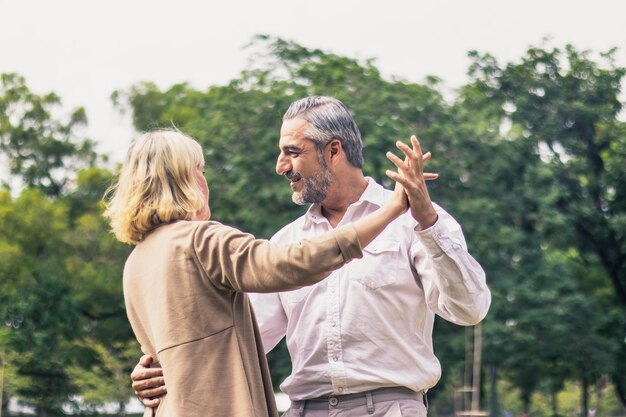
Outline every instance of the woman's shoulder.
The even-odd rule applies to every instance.
[[[184,239],[194,235],[197,231],[210,232],[218,232],[226,227],[217,221],[207,220],[202,221],[192,220],[179,220],[170,223],[164,224],[155,229],[147,236],[146,240],[151,239],[159,239],[164,238],[171,239],[179,237]]]

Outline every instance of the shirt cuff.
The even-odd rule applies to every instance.
[[[363,255],[363,249],[360,244],[356,230],[353,225],[350,224],[335,230],[334,236],[338,244],[343,257],[346,262],[355,258],[361,258]]]
[[[426,229],[420,229],[418,224],[415,226],[414,231],[428,252],[430,254],[436,257],[442,255],[453,244],[447,236],[448,234],[440,216],[433,225]]]

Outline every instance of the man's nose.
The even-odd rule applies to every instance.
[[[291,170],[291,165],[286,157],[281,153],[278,157],[277,159],[276,166],[275,170],[278,175],[282,175],[287,172]]]

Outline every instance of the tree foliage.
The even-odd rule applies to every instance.
[[[76,131],[87,122],[85,111],[82,107],[74,110],[67,121],[60,121],[54,112],[61,104],[60,98],[54,93],[39,95],[33,92],[26,86],[24,78],[16,74],[0,74],[0,150],[4,159],[10,167],[10,173],[20,180],[25,186],[35,186],[48,195],[60,196],[72,175],[77,169],[89,166],[95,162],[97,155],[94,150],[92,141],[77,137]]]
[[[59,414],[64,403],[68,403],[72,394],[81,394],[81,388],[68,370],[76,367],[89,368],[101,354],[82,341],[95,338],[107,346],[132,343],[132,334],[125,319],[121,291],[120,272],[127,250],[114,242],[102,217],[102,194],[111,181],[112,173],[94,166],[107,158],[95,153],[92,141],[80,136],[80,128],[86,124],[85,109],[77,108],[65,121],[59,116],[61,100],[55,93],[39,95],[28,88],[23,77],[16,74],[1,74],[0,79],[0,159],[8,164],[10,177],[2,179],[6,189],[0,193],[0,277],[0,316],[6,326],[2,331],[2,352],[7,352],[3,362],[9,376],[3,388],[7,392],[35,408],[40,415]],[[10,187],[20,185],[12,195]]]
[[[547,268],[547,273],[532,291],[529,302],[540,300],[537,296],[548,288],[552,296],[542,304],[566,307],[563,318],[549,328],[555,339],[547,343],[557,347],[569,339],[573,351],[559,347],[549,369],[560,374],[559,379],[575,376],[583,385],[583,410],[587,409],[587,388],[604,372],[611,373],[622,402],[626,404],[623,357],[625,349],[626,253],[625,214],[626,170],[623,157],[626,150],[626,124],[618,118],[624,104],[619,99],[625,69],[615,66],[613,58],[614,50],[601,55],[601,62],[592,61],[589,51],[578,51],[570,44],[563,49],[530,48],[520,62],[501,66],[489,55],[471,54],[474,60],[469,72],[474,81],[464,89],[466,100],[485,113],[495,126],[509,125],[510,129],[504,137],[508,142],[524,144],[527,152],[515,154],[526,167],[537,166],[537,175],[524,179],[525,199],[529,204],[522,216],[527,222],[527,229],[539,245],[538,258]],[[539,329],[551,316],[541,315],[532,326]],[[554,258],[566,259],[566,264],[553,271]],[[621,304],[621,313],[616,309]]]

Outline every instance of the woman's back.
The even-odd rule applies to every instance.
[[[210,277],[206,270],[212,270],[214,274],[222,268],[207,268],[206,261],[211,258],[213,264],[220,263],[224,234],[233,234],[232,229],[215,222],[180,221],[159,227],[137,246],[127,260],[124,272],[124,290],[128,317],[144,352],[158,359],[162,366],[168,385],[168,393],[156,412],[161,416],[277,416],[270,379],[255,321],[246,295],[228,287],[228,281],[221,277]],[[198,246],[199,232],[207,244]],[[224,273],[228,274],[228,260]],[[247,240],[246,234],[239,239]]]

